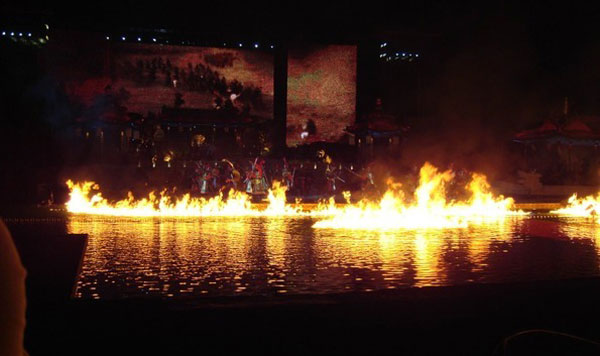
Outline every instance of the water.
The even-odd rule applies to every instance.
[[[80,216],[70,216],[67,221],[67,232],[89,234],[89,240],[75,294],[77,298],[111,299],[133,297],[155,297],[168,298],[216,296],[296,294],[315,293],[319,294],[355,291],[372,291],[398,288],[573,278],[599,275],[600,226],[589,220],[537,216],[512,218],[462,229],[380,232],[366,231],[322,230],[312,228],[312,218],[203,218],[185,219],[111,218]]]

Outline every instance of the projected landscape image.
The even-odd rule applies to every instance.
[[[154,114],[158,115],[166,110],[172,113],[174,109],[195,109],[199,112],[209,113],[218,111],[229,120],[256,120],[273,119],[273,59],[271,54],[258,51],[218,48],[122,43],[104,43],[97,48],[80,49],[74,58],[69,56],[68,41],[56,46],[51,56],[53,68],[57,68],[66,93],[80,121],[94,120],[115,121],[126,120],[129,112],[144,115]]]
[[[355,118],[356,76],[356,46],[329,45],[327,46],[313,46],[290,49],[288,56],[288,73],[287,122],[287,132],[286,141],[288,146],[320,141],[334,142],[339,140],[343,137],[345,127],[354,123]]]

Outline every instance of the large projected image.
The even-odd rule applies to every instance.
[[[258,51],[218,48],[119,43],[103,43],[96,48],[78,49],[76,58],[69,56],[69,43],[63,42],[60,47],[54,49],[52,67],[57,69],[66,93],[77,112],[79,121],[125,121],[130,119],[132,113],[143,115],[153,115],[166,119],[174,118],[178,120],[199,121],[223,120],[230,121],[261,121],[273,118],[273,54]]]
[[[356,46],[334,45],[312,46],[290,49],[288,56],[287,132],[286,141],[288,146],[320,141],[335,142],[341,139],[344,134],[344,129],[355,122],[356,80],[356,69],[357,61]]]

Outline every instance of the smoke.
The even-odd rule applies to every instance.
[[[438,53],[445,59],[436,63],[438,67],[425,74],[425,83],[423,89],[424,117],[407,122],[412,128],[405,143],[402,158],[408,165],[417,165],[426,160],[443,167],[460,167],[470,170],[481,171],[489,176],[501,178],[514,172],[519,163],[514,161],[517,156],[511,152],[510,142],[514,134],[524,127],[537,123],[547,109],[540,98],[539,81],[536,77],[536,59],[527,28],[516,22],[500,18],[488,20],[487,25],[479,26],[477,33],[463,32],[442,39],[448,43]]]

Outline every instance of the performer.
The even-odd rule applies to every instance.
[[[328,181],[328,190],[329,194],[331,194],[335,195],[337,191],[337,187],[336,182],[338,180],[345,183],[345,182],[346,181],[339,177],[339,173],[336,167],[332,167],[328,164],[325,172],[327,181]]]
[[[210,167],[208,163],[206,163],[199,178],[199,188],[200,194],[207,194],[209,190],[210,172]]]
[[[234,164],[230,161],[226,159],[222,159],[222,162],[227,163],[226,168],[225,179],[226,187],[229,187],[231,189],[237,190],[240,185],[241,181],[241,176],[239,171],[235,169]]]
[[[268,189],[268,185],[266,179],[266,175],[264,167],[265,165],[265,160],[257,157],[255,161],[255,165],[254,182],[255,188],[254,188],[256,192],[265,193]]]
[[[244,181],[246,193],[251,194],[253,193],[253,188],[252,183],[254,174],[253,172],[253,168],[252,165],[250,169],[246,171],[246,177]]]
[[[293,188],[294,182],[294,178],[296,170],[295,168],[291,171],[288,163],[285,157],[284,156],[283,160],[282,179],[285,185],[289,188]]]
[[[212,168],[210,177],[211,181],[211,190],[215,192],[219,190],[219,183],[220,171],[218,166],[218,162],[215,162],[213,168]]]

